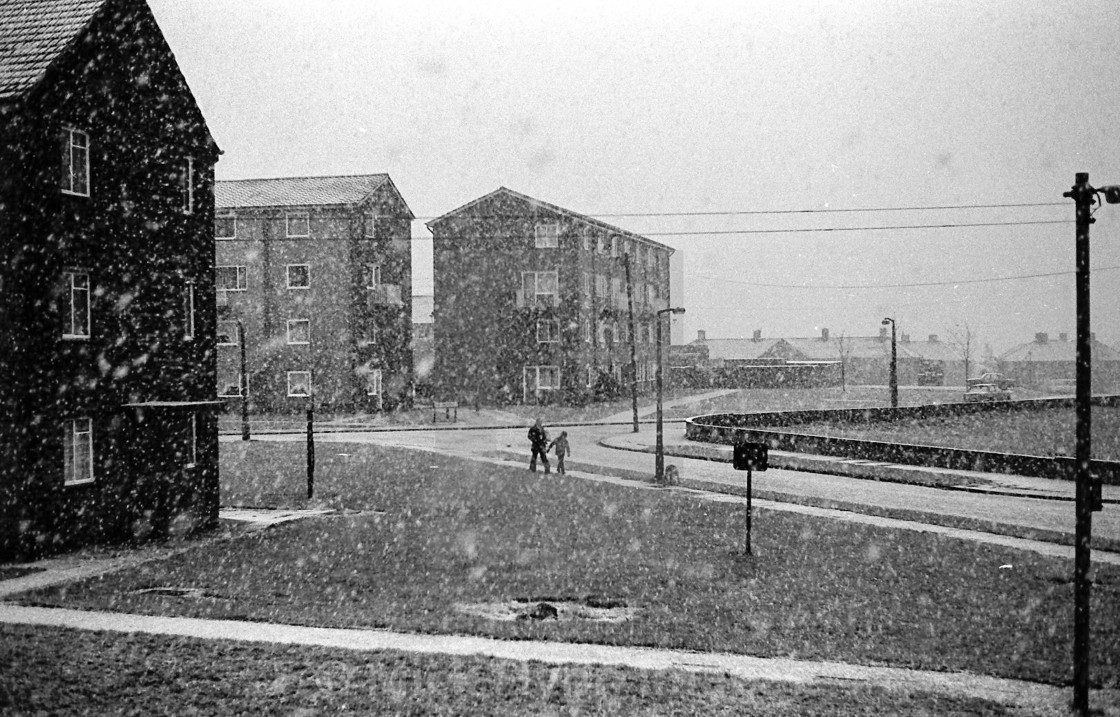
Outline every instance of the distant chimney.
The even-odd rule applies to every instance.
[[[902,333],[901,336],[901,342],[904,343],[909,343],[910,341],[910,335],[907,333]]]
[[[1048,333],[1044,332],[1039,332],[1035,334],[1035,342],[1039,344],[1048,344]]]
[[[885,341],[888,337],[888,331],[886,327],[881,327],[879,334],[879,341]]]
[[[706,330],[697,330],[697,341],[702,341],[700,342],[706,341]]]
[[[829,341],[829,333],[830,333],[828,328],[821,328],[821,340],[826,342]]]
[[[753,341],[757,342],[761,341],[762,337],[762,333],[761,329],[756,329],[753,333]]]
[[[938,335],[934,334],[930,334],[928,338],[928,343],[935,344],[933,343],[938,343],[939,339]]]
[[[1063,333],[1059,333],[1059,341],[1064,342],[1068,341],[1068,334],[1064,332]]]

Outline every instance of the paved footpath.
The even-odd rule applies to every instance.
[[[488,657],[525,662],[536,661],[552,664],[624,666],[648,670],[682,670],[729,674],[742,679],[802,683],[879,686],[895,690],[978,697],[1026,710],[1033,714],[1066,714],[1070,690],[1042,684],[962,673],[949,673],[779,658],[764,658],[723,653],[703,653],[675,650],[522,640],[510,641],[481,637],[400,633],[387,631],[323,628],[237,621],[151,616],[19,606],[0,603],[0,622],[95,631],[154,634],[201,639],[314,646],[362,651],[403,651],[433,654]],[[1097,691],[1091,701],[1105,715],[1120,715],[1120,693]]]

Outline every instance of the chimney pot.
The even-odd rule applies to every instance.
[[[753,340],[756,342],[761,341],[762,333],[761,329],[756,329],[753,333]]]
[[[829,341],[829,335],[830,333],[828,328],[821,328],[821,340],[826,342]]]
[[[704,330],[698,330],[697,333],[697,340],[700,341],[706,341],[706,331]]]
[[[938,343],[939,339],[938,335],[934,334],[930,334],[929,337],[928,342],[932,344],[933,343]]]
[[[1068,341],[1068,334],[1064,332],[1060,333],[1059,334],[1059,341],[1064,342]]]
[[[1044,344],[1048,343],[1048,333],[1044,332],[1039,332],[1035,334],[1035,342],[1039,344]]]
[[[909,343],[910,341],[910,336],[908,333],[905,333],[901,334],[901,342],[904,343]]]

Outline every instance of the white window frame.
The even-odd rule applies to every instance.
[[[64,422],[64,440],[63,459],[64,485],[68,486],[92,483],[95,479],[92,421],[88,416],[69,420]],[[87,458],[86,470],[79,474],[81,465],[78,460],[80,450]]]
[[[286,264],[286,282],[288,290],[305,290],[310,289],[311,283],[310,268],[310,264]],[[304,285],[293,285],[292,280],[292,269],[301,267],[306,269],[306,277],[307,283]]]
[[[559,343],[559,322],[555,319],[538,319],[536,323],[536,337],[538,343]],[[542,338],[542,327],[544,330],[544,335]]]
[[[611,257],[619,257],[619,238],[616,234],[610,237],[610,253]]]
[[[554,304],[559,304],[559,274],[558,270],[549,270],[551,271],[522,272],[522,292],[524,289],[526,276],[533,275],[533,292],[532,299],[528,296],[524,297],[527,303],[535,303],[540,300],[540,297],[552,297],[550,301]],[[551,275],[555,277],[554,281],[555,291],[547,291],[543,292],[540,290],[542,276]]]
[[[601,254],[605,254],[607,251],[607,241],[605,237],[601,236],[596,236],[596,249],[597,253]]]
[[[378,212],[372,211],[364,214],[365,225],[363,234],[366,239],[375,239],[376,237],[377,220],[380,215]]]
[[[382,268],[380,264],[372,263],[366,263],[366,288],[372,289],[379,288],[382,284]]]
[[[194,158],[189,156],[185,158],[185,164],[183,172],[180,176],[180,189],[182,201],[181,208],[184,214],[188,215],[193,214],[195,205],[194,188]]]
[[[587,365],[587,383],[586,387],[590,389],[594,388],[594,379],[597,374],[596,369],[594,365]]]
[[[310,220],[308,212],[288,212],[286,215],[286,237],[291,238],[308,238],[310,235]],[[302,234],[293,233],[293,219],[298,220],[302,220],[304,224],[305,230]]]
[[[287,381],[288,397],[310,397],[312,392],[311,371],[287,371]],[[306,376],[307,393],[293,393],[293,377]]]
[[[90,165],[89,159],[90,153],[90,142],[89,133],[72,127],[64,127],[65,139],[65,175],[61,188],[62,194],[84,197],[89,197],[91,188]],[[80,165],[85,188],[77,186],[75,170],[75,164]],[[77,137],[84,138],[84,145],[74,141]]]
[[[62,338],[66,340],[87,340],[91,338],[92,310],[91,302],[92,296],[89,273],[77,270],[65,270],[63,274],[65,278],[66,288],[66,299],[69,305],[69,310],[65,313],[69,318],[69,325],[63,328]],[[84,311],[84,325],[79,326],[77,321],[78,315],[76,299],[83,291],[85,296]],[[84,279],[84,287],[78,285],[79,278]]]
[[[561,384],[560,367],[557,365],[527,365],[523,367],[523,382],[525,393],[540,391],[553,391],[560,390]],[[540,382],[542,371],[547,371],[554,376],[555,380],[554,385],[542,386]],[[529,376],[531,375],[535,378],[532,383],[533,388],[530,388]]]
[[[216,340],[218,346],[238,346],[240,341],[237,320],[221,319],[216,322]],[[231,330],[227,331],[222,330],[224,325],[228,325]],[[227,341],[220,340],[224,336],[229,337]]]
[[[184,340],[190,341],[194,339],[196,334],[196,316],[195,283],[193,280],[187,280],[183,288],[183,305],[184,319],[183,328],[184,332],[183,336]]]
[[[310,323],[310,319],[287,319],[287,343],[290,345],[309,345],[311,342]],[[292,333],[293,325],[298,325],[302,324],[306,326],[306,334],[307,340],[303,341],[297,341],[293,340]]]
[[[184,468],[191,468],[196,466],[198,462],[198,412],[189,412],[189,439],[187,455],[187,462]]]
[[[238,393],[218,393],[219,397],[238,398],[248,394],[248,389],[249,379],[248,375],[243,375],[238,369],[237,374],[237,387]],[[222,385],[219,390],[222,391],[230,384],[227,383],[226,385]],[[218,378],[221,378],[220,373]]]
[[[535,225],[534,230],[534,234],[535,248],[542,249],[555,248],[559,248],[560,225],[556,222],[544,222]]]
[[[381,396],[383,392],[383,370],[380,368],[371,368],[366,375],[366,393],[370,396]]]
[[[247,287],[247,273],[246,266],[242,265],[220,265],[215,267],[215,287],[216,292],[239,292],[246,291]],[[224,269],[236,269],[236,275],[235,280],[236,288],[223,288],[218,281],[218,273]]]
[[[215,240],[232,240],[237,238],[237,216],[232,214],[221,215],[215,216]],[[218,230],[219,222],[224,221],[225,220],[229,220],[232,227],[232,234],[226,235],[219,234]]]
[[[592,326],[592,320],[590,317],[583,321],[583,334],[584,342],[590,344],[594,342]]]

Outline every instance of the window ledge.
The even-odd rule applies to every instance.
[[[92,484],[96,482],[96,478],[92,478],[88,479],[68,481],[64,482],[64,487],[74,487],[88,485]]]
[[[62,337],[63,340],[72,341],[87,341],[91,339],[90,335],[83,335],[63,334]]]

